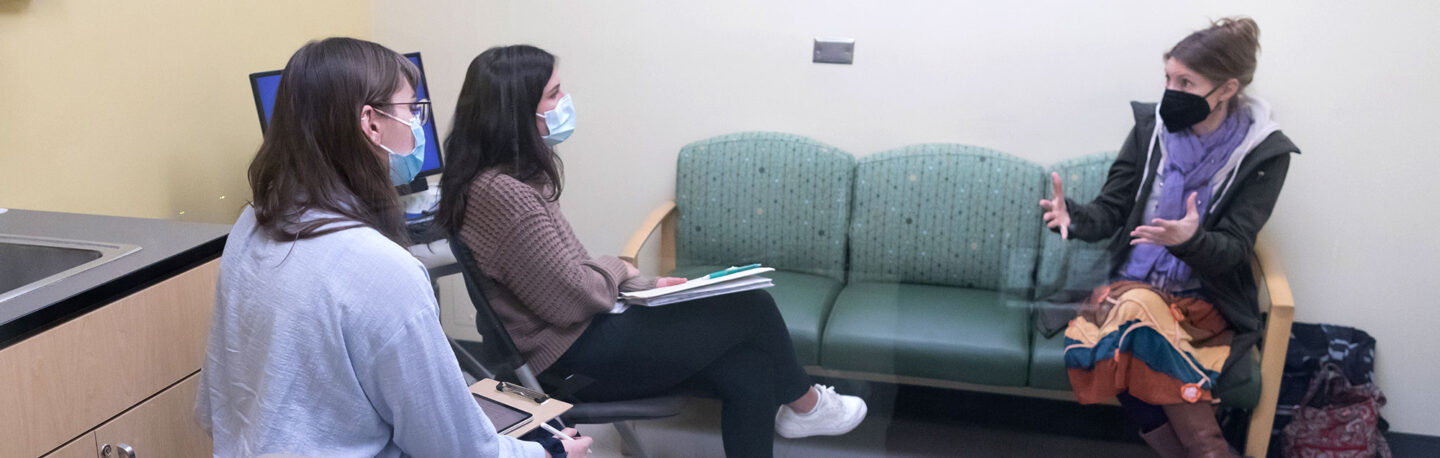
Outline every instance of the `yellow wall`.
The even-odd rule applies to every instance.
[[[371,29],[370,2],[328,0],[284,1],[229,1],[129,0],[121,2],[0,0],[0,207],[230,223],[250,196],[244,172],[261,138],[247,77],[250,72],[282,68],[291,53],[308,40],[339,35],[368,38]]]

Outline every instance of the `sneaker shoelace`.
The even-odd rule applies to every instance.
[[[833,386],[817,384],[815,386],[817,393],[817,400],[816,407],[812,409],[812,413],[819,410],[820,406],[827,403],[824,399],[829,398],[834,399],[839,395],[837,395]]]

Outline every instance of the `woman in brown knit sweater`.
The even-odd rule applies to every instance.
[[[521,45],[489,49],[471,61],[458,101],[453,126],[444,144],[449,153],[437,222],[470,248],[488,281],[484,292],[526,360],[542,377],[575,375],[595,381],[573,392],[577,400],[597,402],[644,398],[684,389],[714,393],[722,402],[722,438],[727,456],[771,457],[774,431],[791,438],[846,433],[858,426],[867,411],[863,400],[811,383],[796,359],[787,329],[771,297],[763,291],[750,291],[660,307],[634,307],[621,314],[609,314],[620,292],[678,283],[684,279],[642,277],[633,266],[612,256],[590,257],[559,210],[558,199],[563,186],[559,160],[552,148],[574,132],[575,114],[570,99],[561,89],[553,55],[535,47]]]

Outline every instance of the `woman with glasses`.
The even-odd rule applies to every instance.
[[[591,257],[578,240],[557,204],[563,183],[555,147],[573,134],[576,119],[571,97],[561,87],[554,56],[538,48],[520,45],[488,49],[471,62],[461,89],[452,130],[445,142],[449,153],[437,222],[468,247],[487,279],[486,296],[527,362],[544,378],[593,380],[572,393],[577,400],[594,402],[632,400],[680,390],[714,393],[722,402],[722,439],[727,456],[771,457],[775,433],[788,438],[845,434],[860,424],[867,412],[861,398],[837,394],[832,387],[812,384],[797,359],[787,328],[769,293],[750,291],[657,307],[633,307],[620,314],[610,314],[619,292],[676,284],[684,279],[642,277],[634,266],[613,256]]]
[[[271,123],[247,176],[254,196],[232,228],[222,258],[211,331],[195,409],[200,425],[213,435],[215,456],[299,455],[306,456],[547,457],[540,445],[500,436],[472,398],[439,323],[426,269],[404,249],[405,233],[394,185],[410,182],[423,161],[426,102],[414,100],[418,70],[400,55],[375,43],[346,38],[333,38],[309,43],[294,54],[282,73]],[[563,442],[570,456],[585,456],[591,438]]]

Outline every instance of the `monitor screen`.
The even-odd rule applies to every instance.
[[[282,70],[269,71],[250,74],[250,80],[257,111],[259,115],[262,132],[267,129],[273,110],[276,93],[281,79]],[[426,145],[424,164],[417,180],[440,172],[443,165],[440,153],[440,148],[435,123],[434,111],[425,125]],[[420,83],[416,90],[417,99],[429,99],[429,94],[420,52],[404,54],[420,71]]]

